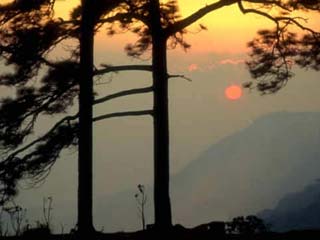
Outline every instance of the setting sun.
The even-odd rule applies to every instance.
[[[228,86],[225,90],[225,96],[230,100],[238,100],[242,95],[242,88],[240,86],[236,85],[230,85],[232,86]]]

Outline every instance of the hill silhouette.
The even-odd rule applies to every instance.
[[[229,220],[235,216],[254,214],[264,209],[269,209],[275,207],[278,201],[289,193],[299,191],[319,177],[320,157],[319,141],[320,137],[320,113],[302,112],[295,113],[285,112],[280,112],[264,116],[256,120],[248,127],[232,135],[213,145],[184,169],[172,178],[171,190],[173,209],[173,221],[190,227],[216,220]],[[100,203],[95,209],[95,221],[98,226],[104,225],[106,231],[140,229],[140,220],[137,214],[137,208],[134,198],[135,188],[130,191],[123,192],[110,197],[100,196],[95,201]],[[152,189],[148,187],[147,192],[149,198],[146,211],[148,224],[152,219]],[[109,216],[107,221],[105,216]]]
[[[320,136],[320,113],[301,112],[297,113],[281,112],[266,115],[256,120],[248,127],[228,137],[213,145],[188,165],[180,172],[172,177],[171,189],[173,209],[173,222],[190,227],[213,221],[227,221],[236,216],[244,216],[258,213],[265,209],[275,209],[279,201],[289,194],[295,192],[301,192],[305,187],[319,178],[320,156],[319,140]],[[95,225],[98,230],[104,229],[105,232],[130,231],[141,229],[141,220],[138,214],[136,199],[134,197],[137,183],[132,183],[132,189],[113,195],[95,195],[94,216]],[[74,202],[70,201],[58,202],[54,201],[54,219],[62,219],[65,226],[65,232],[74,225]],[[146,206],[146,221],[149,225],[153,221],[152,204],[152,189],[147,187],[148,200]],[[42,214],[42,208],[38,206],[42,199],[36,202],[35,208],[27,212],[29,220],[38,219]],[[290,224],[283,227],[280,223],[279,229],[304,228]],[[283,218],[280,214],[274,214],[271,222],[276,226],[276,217]],[[60,232],[59,224],[55,232]],[[309,199],[317,199],[311,195]],[[319,220],[315,219],[313,224]]]
[[[277,231],[286,231],[294,229],[298,230],[305,229],[319,229],[320,227],[320,183],[318,180],[317,182],[307,186],[302,191],[291,193],[287,195],[279,201],[278,205],[273,209],[264,210],[258,214],[263,219],[270,224],[272,230]]]

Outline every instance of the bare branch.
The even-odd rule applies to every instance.
[[[190,82],[192,82],[192,79],[187,77],[184,75],[168,75],[168,78],[181,78],[186,80]]]
[[[62,25],[66,25],[71,24],[75,26],[79,26],[81,22],[80,20],[75,19],[69,20],[65,20],[61,18],[59,18],[59,20],[58,24]]]
[[[313,34],[317,33],[316,32],[310,28],[306,27],[303,25],[298,21],[299,19],[305,21],[306,21],[306,19],[299,17],[284,17],[286,16],[275,17],[265,12],[255,9],[248,9],[244,8],[244,7],[241,0],[239,0],[238,3],[239,8],[243,14],[253,13],[254,14],[260,15],[269,19],[274,22],[277,26],[278,27],[280,22],[283,21],[287,23],[292,23],[294,24],[301,29],[309,32]],[[260,2],[258,1],[252,1],[255,2]]]
[[[126,90],[116,93],[110,95],[94,100],[93,104],[95,105],[98,104],[111,100],[117,98],[125,96],[137,94],[141,94],[151,92],[153,91],[153,87],[151,86],[152,87],[141,88]]]
[[[174,35],[176,33],[181,31],[192,24],[206,15],[211,12],[226,6],[233,5],[231,4],[237,3],[238,0],[220,0],[220,1],[207,5],[196,12],[185,18],[175,23],[168,27],[165,31],[167,37]]]
[[[272,16],[267,13],[261,11],[256,9],[245,9],[243,5],[241,0],[238,1],[238,6],[241,12],[244,14],[252,13],[260,15],[265,17],[276,23],[278,26],[278,23],[276,19]]]
[[[282,3],[281,0],[266,0],[268,1],[264,0],[244,0],[245,2],[258,4],[269,5],[274,5],[282,9],[283,10],[288,11],[288,12],[292,10],[287,6]]]
[[[153,114],[153,110],[144,110],[140,111],[135,111],[119,112],[107,114],[96,117],[93,118],[93,122],[94,122],[106,119],[118,117],[133,116],[154,115]]]
[[[120,13],[116,14],[113,16],[102,19],[101,19],[97,22],[102,23],[112,23],[118,21],[122,21],[129,22],[134,20],[135,19],[142,22],[146,25],[148,26],[149,24],[149,22],[147,18],[140,14],[135,14],[137,13],[128,12],[130,13]]]
[[[70,116],[65,117],[56,123],[47,133],[31,142],[23,147],[15,151],[8,156],[8,159],[14,157],[20,153],[28,149],[38,143],[38,142],[42,141],[48,137],[49,137],[49,135],[55,131],[59,126],[65,122],[73,121],[74,120],[78,118],[79,114],[77,112],[77,114]]]
[[[103,64],[102,66],[104,67],[103,69],[99,69],[94,72],[95,75],[100,75],[112,72],[127,71],[147,71],[151,72],[152,70],[152,66],[150,65],[131,65],[113,66]]]

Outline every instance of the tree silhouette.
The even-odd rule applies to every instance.
[[[159,228],[167,228],[171,226],[171,211],[169,193],[169,148],[168,83],[170,76],[167,71],[167,47],[181,45],[185,50],[190,46],[183,39],[183,35],[187,33],[186,28],[206,15],[216,10],[235,4],[243,14],[254,14],[265,17],[275,23],[276,31],[259,30],[258,37],[247,45],[253,50],[250,55],[251,59],[247,63],[249,70],[254,78],[259,78],[263,80],[255,85],[251,82],[244,85],[251,88],[255,87],[263,91],[276,91],[291,77],[290,69],[295,64],[305,68],[311,67],[319,71],[320,58],[319,53],[319,33],[307,26],[305,18],[289,15],[296,10],[301,13],[310,11],[319,12],[320,6],[319,1],[290,1],[272,0],[268,1],[254,0],[221,0],[207,5],[185,18],[181,18],[178,13],[178,1],[168,1],[166,5],[157,0],[145,1],[137,7],[130,6],[128,13],[134,14],[133,18],[140,20],[145,26],[141,28],[133,28],[132,31],[138,34],[140,38],[135,45],[128,45],[127,50],[131,56],[139,56],[152,46],[152,57],[154,101],[154,185],[155,225]],[[289,32],[290,28],[298,33]],[[298,34],[305,34],[302,38]],[[126,18],[127,22],[132,22]]]
[[[87,0],[81,0],[81,6],[82,10],[80,28],[80,70],[81,78],[79,84],[79,129],[78,168],[78,179],[79,183],[78,194],[78,227],[80,236],[94,232],[92,209],[93,209],[92,196],[93,192],[92,187],[92,169],[93,165],[92,161],[93,147],[93,138],[92,134],[93,128],[92,124],[93,112],[93,86],[94,50],[94,29],[95,25],[94,21],[94,2]]]
[[[113,117],[128,116],[151,115],[153,110],[112,113],[92,118],[92,109],[91,105],[99,104],[115,98],[133,94],[139,94],[152,91],[153,87],[127,90],[104,97],[96,99],[92,102],[92,81],[88,77],[113,71],[134,70],[152,71],[152,67],[147,65],[121,66],[107,66],[103,69],[99,69],[92,72],[88,66],[92,66],[92,34],[97,23],[105,22],[109,23],[118,19],[125,23],[129,16],[144,19],[143,15],[149,10],[148,1],[143,1],[134,5],[127,0],[126,5],[130,11],[120,13],[114,17],[98,20],[97,15],[103,15],[100,8],[92,9],[86,13],[94,24],[90,24],[90,20],[83,20],[84,24],[79,28],[81,16],[81,8],[77,8],[73,13],[71,21],[64,21],[52,19],[52,5],[46,6],[38,6],[33,12],[24,12],[15,5],[2,6],[4,24],[2,33],[4,40],[1,47],[2,56],[6,56],[7,64],[15,66],[16,71],[2,76],[3,85],[17,86],[17,97],[4,99],[1,107],[3,112],[2,127],[3,132],[2,144],[5,150],[4,159],[1,163],[0,173],[2,184],[1,194],[3,198],[1,202],[6,202],[16,194],[16,185],[18,180],[25,178],[32,179],[35,184],[44,180],[63,148],[78,145],[78,137],[84,141],[79,151],[79,190],[78,219],[79,229],[92,228],[91,195],[91,148],[92,128],[89,120],[97,121]],[[36,121],[41,114],[58,114],[67,111],[73,104],[73,100],[79,93],[79,81],[81,89],[85,89],[86,93],[80,95],[80,100],[85,97],[84,104],[79,104],[80,108],[79,112],[71,116],[66,116],[59,121],[46,133],[41,137],[24,145],[24,139],[31,134]],[[78,49],[72,50],[70,59],[59,62],[50,62],[45,56],[49,52],[51,47],[68,38],[79,38],[79,35],[90,39],[86,39],[88,46],[82,48],[80,43],[80,54]],[[26,86],[40,70],[43,64],[50,69],[42,80],[43,86],[37,89]],[[82,81],[78,76],[81,71],[80,77],[87,77],[86,86],[81,88]],[[37,21],[33,20],[28,22],[31,13],[39,15]],[[22,27],[23,36],[16,36],[18,26]],[[46,16],[48,22],[43,23],[44,7],[47,6]],[[51,40],[43,46],[39,43],[43,38]],[[81,117],[81,108],[85,119],[78,124],[77,119]],[[87,50],[87,56],[83,57],[81,49]],[[139,8],[143,10],[139,15],[135,13]],[[29,42],[30,34],[33,38],[31,47]],[[136,50],[127,49],[130,55]],[[49,38],[52,33],[56,33],[55,38]],[[23,29],[24,24],[28,24],[28,29]],[[7,9],[15,9],[13,14]],[[78,61],[80,55],[80,65],[85,67],[79,67]],[[169,6],[164,12],[172,10]],[[25,56],[20,56],[22,52],[26,52]],[[88,61],[82,64],[81,59]],[[19,112],[11,110],[19,108]],[[17,42],[21,49],[16,48]],[[86,30],[88,34],[82,35]],[[88,72],[82,72],[86,68]],[[162,131],[158,127],[157,132]]]
[[[142,225],[142,229],[145,230],[146,228],[145,210],[145,206],[147,202],[147,196],[145,192],[145,188],[144,185],[139,184],[137,187],[138,189],[138,191],[134,196],[137,202],[138,206],[138,213],[140,218],[141,216]]]
[[[125,116],[135,116],[151,114],[151,110],[114,113],[92,117],[92,106],[123,96],[148,92],[152,88],[131,89],[100,98],[94,100],[93,87],[93,75],[100,75],[111,71],[134,70],[151,70],[149,66],[132,66],[110,67],[94,70],[93,63],[93,38],[99,18],[119,5],[122,1],[100,1],[100,6],[95,6],[89,1],[83,1],[81,7],[76,8],[73,12],[69,21],[53,17],[53,1],[17,1],[6,5],[0,5],[0,19],[1,23],[0,36],[0,52],[7,65],[14,67],[14,71],[0,76],[1,85],[16,88],[16,96],[3,98],[0,110],[1,116],[0,120],[1,152],[0,175],[1,187],[0,191],[2,204],[6,203],[17,194],[17,181],[23,179],[31,179],[33,184],[37,184],[45,179],[62,149],[79,145],[78,229],[82,236],[94,231],[92,220],[92,122],[114,117]],[[44,115],[57,115],[67,112],[73,106],[75,98],[79,95],[79,112],[73,115],[64,117],[42,136],[30,142],[26,142],[26,137],[32,134],[37,120]],[[62,61],[53,61],[47,56],[64,39],[76,39],[80,42],[79,46],[71,50],[67,59]],[[39,86],[31,83],[41,70],[47,70]]]
[[[94,122],[105,118],[132,115],[152,115],[154,119],[154,188],[155,226],[159,229],[168,229],[172,226],[169,190],[169,146],[168,81],[171,76],[167,70],[167,48],[180,45],[186,50],[189,46],[182,37],[187,32],[186,28],[211,12],[235,4],[243,14],[257,14],[275,22],[276,30],[262,30],[258,32],[258,37],[248,44],[252,51],[247,65],[253,77],[261,80],[256,84],[249,82],[245,86],[251,88],[256,87],[265,93],[274,92],[281,88],[292,75],[290,69],[296,64],[301,67],[319,70],[319,33],[312,29],[308,28],[304,18],[289,15],[294,11],[302,13],[309,11],[319,12],[320,7],[318,1],[307,0],[301,1],[291,0],[287,1],[275,0],[221,0],[207,5],[184,18],[179,16],[177,1],[173,0],[162,3],[158,0],[143,0],[137,1],[129,0],[117,1],[118,7],[114,8],[111,16],[105,15],[108,9],[100,7],[113,1],[100,0],[98,4],[88,8],[88,23],[94,22],[79,28],[79,19],[87,10],[79,8],[74,12],[71,21],[58,24],[50,24],[52,20],[47,20],[48,24],[30,22],[30,14],[40,14],[36,7],[21,8],[22,15],[28,16],[26,23],[35,27],[16,35],[9,31],[1,31],[1,39],[7,39],[1,45],[1,55],[5,56],[7,63],[16,65],[15,74],[9,74],[1,77],[1,84],[19,86],[16,99],[4,99],[1,109],[17,109],[17,111],[1,111],[1,144],[8,151],[20,146],[27,135],[31,134],[36,119],[40,113],[51,114],[61,113],[71,106],[74,98],[79,93],[78,84],[82,80],[75,78],[75,73],[85,70],[78,65],[79,52],[75,49],[72,53],[72,57],[67,61],[53,64],[43,57],[51,46],[68,37],[78,37],[80,32],[91,25],[90,33],[94,32],[95,23],[110,23],[109,34],[115,34],[114,24],[118,22],[122,28],[128,29],[137,34],[140,39],[134,44],[129,44],[126,49],[130,56],[137,57],[151,49],[152,59],[152,66],[129,66],[115,67],[107,66],[103,69],[94,71],[87,68],[92,62],[85,66],[88,71],[80,75],[88,77],[86,93],[83,98],[93,105],[124,95],[154,91],[154,108],[150,110],[109,114],[91,118]],[[77,121],[79,114],[64,118],[42,137],[10,154],[1,162],[0,175],[4,187],[1,191],[2,195],[7,197],[15,194],[16,181],[24,177],[32,177],[36,180],[42,180],[45,173],[49,170],[63,148],[77,144],[79,126]],[[152,70],[153,83],[152,87],[124,91],[116,94],[92,101],[92,75],[105,73],[114,70],[129,70]],[[43,63],[49,67],[48,74],[42,79],[51,83],[49,89],[54,88],[54,94],[43,94],[49,91],[27,87],[26,82],[36,75]],[[51,38],[56,40],[47,43],[42,36],[36,45],[39,50],[31,53],[28,44],[16,45],[27,38],[38,38],[40,34],[48,33],[63,33]],[[10,24],[18,24],[10,19],[18,17],[10,5],[1,7],[6,13],[2,21],[6,21],[10,30]],[[91,106],[86,106],[86,112],[83,116],[85,123],[90,124]],[[69,81],[60,82],[54,77],[66,75]],[[20,57],[14,50],[24,48],[25,56]],[[91,139],[92,130],[88,129],[84,135]],[[92,53],[87,49],[88,58],[82,61],[90,61]],[[89,150],[86,154],[86,159],[91,159]],[[22,157],[17,156],[23,152],[28,152]],[[54,31],[44,31],[53,26]],[[43,4],[49,1],[34,1]],[[6,169],[13,169],[8,175]],[[92,178],[88,171],[87,178]],[[90,161],[82,163],[91,165]],[[62,136],[64,141],[58,141]],[[13,44],[19,47],[12,48]],[[91,101],[88,97],[91,92]],[[86,215],[90,216],[89,209]],[[9,38],[11,45],[7,43]],[[291,33],[290,29],[296,33]],[[85,53],[80,51],[80,55]]]
[[[273,15],[268,12],[252,8],[246,8],[241,1],[238,3],[240,10],[245,14],[257,14],[271,20],[275,25],[275,29],[265,29],[259,30],[256,38],[247,44],[251,51],[249,55],[250,59],[246,62],[252,77],[258,81],[255,82],[251,81],[243,85],[248,88],[255,88],[263,94],[275,93],[286,85],[287,81],[294,75],[292,71],[294,66],[306,69],[320,70],[320,33],[315,30],[307,26],[308,19],[298,16],[293,17],[290,14],[297,10],[301,13],[311,11],[319,13],[320,7],[319,1],[290,1],[278,1],[271,3],[260,4],[266,8],[270,5],[280,12]]]
[[[2,98],[1,105],[0,135],[1,151],[1,202],[3,203],[16,194],[16,181],[23,177],[24,172],[28,172],[30,178],[34,178],[35,182],[41,181],[42,177],[47,171],[52,161],[56,158],[58,153],[64,145],[73,145],[74,134],[67,134],[62,142],[55,137],[64,132],[77,126],[71,123],[72,118],[70,118],[70,126],[66,125],[63,119],[45,136],[17,150],[24,142],[25,138],[33,132],[35,122],[41,114],[45,115],[62,113],[68,109],[73,102],[73,98],[78,94],[77,79],[73,76],[77,69],[75,62],[71,61],[52,63],[45,58],[51,47],[56,45],[70,34],[75,29],[59,27],[57,20],[52,18],[52,6],[49,1],[38,1],[36,5],[29,6],[30,1],[18,1],[0,7],[0,19],[1,23],[0,36],[0,51],[2,59],[13,71],[0,74],[0,85],[16,89],[15,96]],[[38,86],[30,85],[30,81],[36,77],[43,65],[50,67]],[[46,145],[38,145],[36,150],[28,153],[23,160],[17,155],[39,143],[43,143],[48,140],[50,134],[50,142]],[[67,70],[63,76],[61,70]],[[62,76],[65,81],[60,81]],[[41,160],[42,154],[45,155]]]
[[[249,235],[265,233],[268,231],[267,227],[263,221],[263,220],[253,215],[250,215],[245,217],[241,216],[233,218],[231,222],[227,223],[227,232],[230,234],[236,234]]]
[[[166,229],[171,226],[171,212],[169,192],[169,147],[168,82],[170,76],[167,71],[167,47],[180,45],[185,49],[191,46],[183,40],[183,35],[187,33],[186,28],[211,12],[235,4],[243,14],[254,14],[265,17],[275,23],[276,31],[259,30],[257,38],[247,45],[253,50],[250,55],[251,59],[247,63],[249,70],[254,78],[262,78],[262,81],[255,85],[251,81],[244,86],[251,88],[255,87],[263,91],[277,91],[291,76],[290,69],[294,63],[305,68],[311,67],[319,71],[320,58],[319,53],[319,33],[307,27],[306,19],[289,15],[296,10],[301,13],[310,11],[319,12],[320,6],[319,1],[290,1],[272,0],[268,1],[256,0],[221,0],[207,5],[183,19],[178,15],[178,1],[168,1],[166,5],[157,0],[144,0],[138,9],[135,5],[130,6],[128,13],[135,14],[130,16],[141,21],[145,26],[131,29],[141,37],[136,44],[127,46],[128,53],[132,56],[138,57],[152,46],[152,61],[154,96],[154,187],[155,222],[156,227]],[[290,28],[297,32],[296,34],[288,32]],[[298,34],[306,33],[303,37],[297,38]],[[126,23],[131,23],[126,14]]]

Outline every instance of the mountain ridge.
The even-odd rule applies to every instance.
[[[282,198],[291,192],[298,192],[315,180],[319,178],[320,154],[319,142],[320,136],[320,113],[306,112],[293,113],[289,112],[279,112],[263,116],[254,121],[251,125],[223,139],[210,147],[177,174],[171,177],[171,194],[173,218],[173,222],[191,227],[216,220],[227,221],[234,217],[241,215],[249,215],[261,212],[264,209],[274,209]],[[123,231],[130,231],[141,229],[141,219],[138,214],[137,203],[134,195],[137,191],[135,184],[127,191],[123,191],[113,196],[96,194],[94,198],[94,219],[97,230],[104,226],[104,230],[108,232]],[[148,198],[146,209],[146,219],[148,224],[153,223],[153,203],[152,188],[146,186]],[[62,220],[71,219],[67,212],[57,212]],[[63,206],[59,203],[54,205]],[[66,205],[66,209],[71,207]]]
[[[292,229],[299,230],[303,230],[307,229],[309,230],[316,229],[320,229],[320,184],[319,180],[307,186],[302,190],[297,192],[289,193],[279,201],[275,208],[271,209],[267,209],[260,212],[257,215],[261,218],[268,224],[269,224],[272,230],[277,231],[284,232]]]
[[[190,227],[215,220],[229,220],[234,216],[254,214],[268,208],[273,208],[281,198],[287,194],[301,189],[318,177],[317,170],[320,166],[317,160],[320,156],[318,145],[320,137],[320,113],[314,112],[277,112],[260,117],[249,126],[223,139],[209,148],[177,174],[171,177],[171,195],[173,215],[173,221]],[[133,197],[135,189],[130,192],[123,192],[117,197],[107,200],[97,199],[100,210],[96,212],[97,222],[101,223],[105,216],[112,216],[114,221],[113,227],[122,226],[120,230],[135,229],[140,228],[140,220],[137,214],[137,206]],[[152,208],[152,188],[147,189],[149,198],[146,212],[148,223],[152,222],[153,217]],[[117,212],[113,211],[114,206],[124,206]],[[127,223],[123,223],[121,219],[126,219]]]

